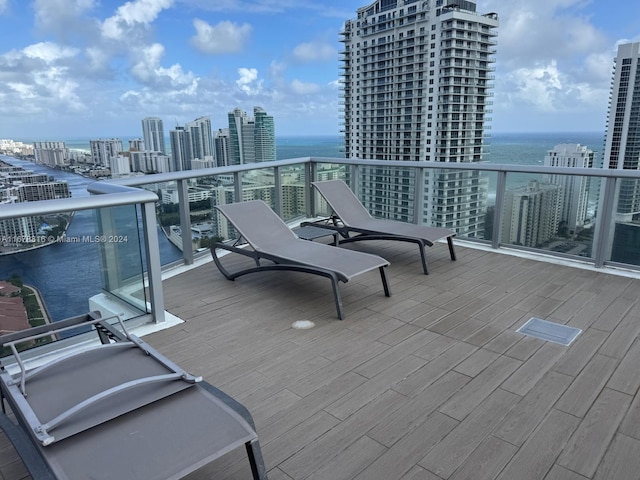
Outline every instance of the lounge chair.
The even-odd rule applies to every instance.
[[[121,322],[118,329],[94,313],[2,336],[0,346],[10,348],[17,363],[11,371],[6,364],[0,367],[0,385],[2,396],[0,426],[14,445],[33,479],[174,479],[181,478],[242,445],[246,447],[253,479],[267,479],[257,436],[251,416],[245,408],[221,391],[183,370],[137,337],[127,333]],[[101,341],[69,354],[58,348],[53,360],[28,370],[16,345],[63,337],[66,331],[79,327],[89,330],[95,328]],[[17,425],[5,414],[5,399],[17,420]]]
[[[339,243],[344,243],[367,240],[392,240],[410,242],[418,245],[424,273],[428,274],[425,246],[432,246],[441,239],[447,239],[451,260],[456,260],[452,238],[456,235],[454,231],[446,228],[431,227],[390,220],[373,218],[345,182],[341,180],[326,181],[314,182],[312,184],[327,202],[335,214],[328,221],[313,222],[313,225],[338,231],[342,238]],[[356,232],[356,236],[349,235]]]
[[[337,248],[324,244],[300,239],[266,203],[260,200],[215,206],[234,226],[240,237],[233,245],[220,242],[215,243],[211,248],[213,259],[221,273],[229,280],[234,280],[240,276],[256,272],[275,270],[288,270],[309,273],[326,277],[331,280],[338,319],[343,320],[342,303],[338,286],[339,281],[346,282],[358,275],[375,269],[379,270],[385,295],[390,296],[385,269],[389,262],[378,256]],[[217,255],[216,249],[226,250],[252,258],[255,262],[255,267],[232,273],[225,269]],[[241,248],[236,246],[242,238],[247,242],[249,248]],[[262,259],[273,263],[262,264]]]

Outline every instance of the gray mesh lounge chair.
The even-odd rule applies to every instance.
[[[126,332],[123,325],[117,329],[94,313],[0,337],[0,346],[10,348],[19,366],[11,373],[3,364],[0,369],[0,385],[2,396],[2,410],[0,424],[34,479],[178,479],[244,444],[254,479],[267,479],[255,428],[249,412],[233,399],[214,387],[186,372],[138,338]],[[47,363],[31,370],[26,369],[15,345],[55,335],[78,326],[91,329],[94,325],[102,343],[75,353],[61,354]],[[17,426],[5,413],[5,399],[18,421]]]
[[[454,248],[452,240],[455,235],[454,231],[445,228],[431,227],[390,220],[373,218],[344,181],[340,180],[331,180],[311,183],[327,202],[335,214],[328,222],[324,221],[312,223],[313,225],[338,231],[342,238],[339,243],[344,243],[367,240],[390,240],[410,242],[418,245],[424,273],[428,274],[425,246],[431,246],[440,239],[447,239],[451,260],[456,260]],[[350,236],[351,232],[358,235]]]
[[[388,261],[378,256],[336,248],[325,244],[312,242],[300,239],[266,203],[260,200],[243,202],[216,206],[219,211],[231,222],[239,234],[248,244],[249,248],[243,248],[219,242],[211,247],[212,258],[221,272],[229,281],[246,274],[262,271],[277,270],[288,270],[309,273],[326,277],[331,280],[338,319],[344,319],[338,285],[339,281],[346,282],[358,275],[375,269],[379,269],[385,295],[389,297],[390,293],[384,268],[389,265]],[[224,268],[216,253],[217,248],[247,256],[255,261],[255,267],[231,273]],[[267,260],[273,263],[262,264],[260,260]]]

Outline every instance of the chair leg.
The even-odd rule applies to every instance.
[[[258,440],[256,439],[245,444],[247,453],[251,467],[252,473],[254,480],[268,480],[267,474]]]
[[[452,261],[455,261],[456,259],[452,237],[447,237],[448,247],[449,247],[450,255]]]
[[[384,293],[385,291],[385,296],[390,297],[391,295],[390,291],[386,274],[386,271],[384,266],[380,266],[379,269],[383,285]]]
[[[422,243],[418,243],[421,259],[424,274],[428,276],[428,270],[426,256],[425,249],[425,245]]]
[[[337,313],[339,320],[343,320],[344,318],[343,314],[341,298],[339,290],[338,280],[337,277],[332,275],[333,276],[329,276],[332,284],[333,294],[336,307]]]

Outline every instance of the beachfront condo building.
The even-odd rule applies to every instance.
[[[229,165],[238,165],[276,160],[275,131],[274,119],[261,107],[255,106],[253,117],[249,117],[247,113],[238,108],[228,113],[228,159]]]
[[[179,171],[190,170],[191,168],[190,162],[193,157],[192,153],[191,138],[185,127],[180,126],[176,126],[175,129],[170,131],[171,159],[171,171]]]
[[[373,215],[455,229],[459,234],[483,238],[488,180],[477,172],[460,172],[444,169],[446,163],[480,162],[483,158],[487,125],[489,120],[498,18],[495,13],[479,14],[473,1],[446,2],[442,0],[379,0],[357,10],[357,18],[346,21],[341,36],[344,47],[341,58],[341,98],[346,158],[443,162],[443,169],[428,174],[417,183],[422,186],[413,190],[413,173],[405,169],[386,166],[361,169],[358,179],[364,202]]]
[[[501,243],[530,247],[539,247],[556,236],[560,225],[563,190],[562,185],[532,181],[527,185],[505,191],[504,214],[502,218]]]
[[[603,168],[627,170],[640,170],[640,42],[619,45],[614,63],[608,118]],[[640,263],[640,181],[629,179],[622,179],[619,183],[616,202],[615,226],[611,236],[613,240],[610,252],[612,261],[623,261],[636,264]]]
[[[164,131],[163,123],[162,119],[155,117],[147,117],[142,120],[142,126],[144,145],[144,149],[150,151],[157,151],[166,154]]]
[[[229,128],[220,128],[216,133],[214,137],[215,155],[216,161],[216,165],[220,167],[229,165]]]
[[[197,159],[203,160],[207,157],[211,157],[215,156],[211,122],[209,115],[195,119],[194,121],[185,124],[185,129],[190,137],[192,156],[190,160]]]
[[[207,116],[198,118],[191,122],[187,122],[184,126],[176,126],[175,129],[170,131],[171,157],[171,167],[172,171],[182,171],[192,169],[192,161],[197,159],[211,162],[215,161],[215,152],[210,117]]]
[[[37,163],[52,167],[69,165],[70,155],[69,151],[64,142],[50,141],[33,142],[33,151],[36,164]]]
[[[109,139],[102,139],[90,140],[90,147],[92,162],[95,165],[99,165],[108,168],[110,168],[111,157],[116,157],[119,153],[124,152],[122,140],[114,138]]]
[[[548,182],[562,186],[563,190],[560,218],[561,225],[568,235],[574,236],[590,222],[588,208],[591,177],[562,175],[549,175]],[[568,168],[593,168],[595,155],[594,151],[580,144],[558,144],[548,151],[544,159],[544,166]]]

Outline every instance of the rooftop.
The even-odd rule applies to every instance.
[[[634,479],[640,467],[640,395],[639,345],[637,338],[640,328],[639,279],[531,259],[457,245],[457,261],[451,263],[446,243],[429,248],[430,276],[423,275],[412,244],[377,242],[348,247],[381,255],[392,262],[388,270],[392,298],[384,297],[376,270],[341,285],[346,320],[337,320],[328,280],[295,272],[266,272],[227,281],[210,261],[163,281],[165,309],[186,321],[181,325],[145,336],[146,341],[190,372],[200,375],[247,406],[254,416],[270,480],[332,479],[402,480],[469,479]],[[569,347],[517,333],[518,327],[533,316],[584,330]],[[244,454],[240,450],[200,470],[187,478],[245,479],[250,476]],[[0,472],[5,479],[22,479],[27,473],[4,438],[0,444]],[[316,326],[305,330],[291,328],[296,320],[311,320]],[[225,263],[246,260],[226,257]]]

